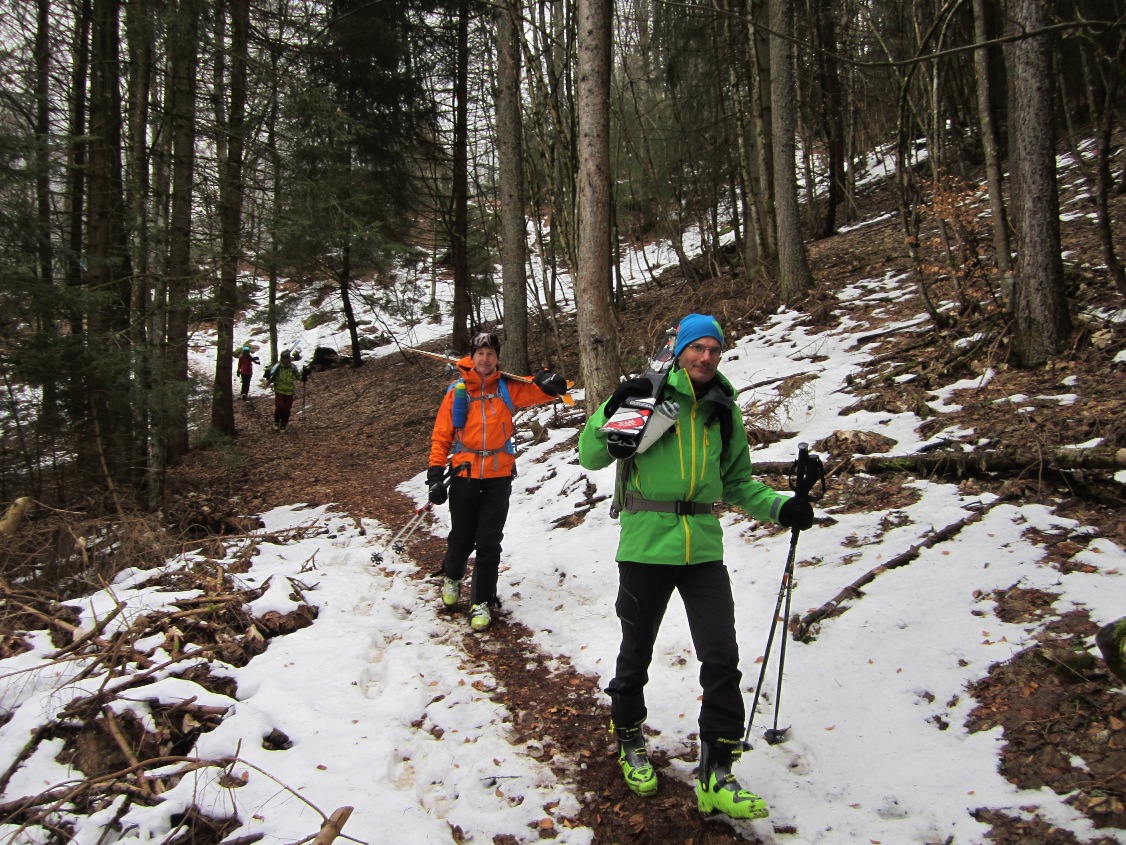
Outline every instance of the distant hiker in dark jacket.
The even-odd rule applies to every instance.
[[[456,363],[462,376],[450,386],[439,408],[433,428],[427,481],[430,503],[441,504],[448,498],[444,477],[448,459],[452,467],[448,493],[452,526],[443,563],[442,603],[449,608],[457,604],[470,553],[476,548],[476,560],[470,599],[470,621],[473,631],[484,631],[491,622],[491,608],[500,605],[496,595],[501,547],[515,468],[513,411],[550,401],[568,391],[566,379],[546,369],[535,375],[533,384],[502,376],[499,367],[500,341],[494,333],[479,333],[471,340],[472,353]]]
[[[295,395],[297,380],[304,382],[307,378],[308,373],[307,369],[300,370],[292,363],[290,351],[286,350],[281,353],[279,363],[270,371],[266,379],[274,385],[275,397],[274,428],[282,432],[286,431]]]
[[[680,322],[674,353],[677,359],[660,398],[678,403],[677,423],[641,454],[628,458],[617,560],[619,576],[616,610],[621,622],[622,637],[614,677],[606,688],[611,700],[611,728],[619,741],[619,761],[629,789],[644,797],[657,793],[657,778],[646,754],[643,724],[647,716],[644,692],[658,630],[674,589],[680,593],[700,667],[702,694],[699,722],[701,750],[696,791],[700,810],[749,820],[768,816],[766,802],[741,786],[730,769],[742,750],[745,716],[731,582],[723,560],[722,527],[712,507],[719,500],[739,507],[755,518],[805,530],[813,524],[813,507],[776,492],[753,478],[748,442],[733,387],[717,369],[725,338],[715,317],[691,313]],[[627,396],[650,395],[652,384],[646,379],[626,380],[588,421],[579,438],[579,461],[586,469],[599,469],[612,464],[605,433],[600,431]]]
[[[240,400],[247,400],[253,371],[253,365],[259,362],[259,357],[251,355],[250,346],[244,346],[242,349],[238,359],[237,372],[241,379],[241,387]]]

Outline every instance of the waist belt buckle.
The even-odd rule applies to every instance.
[[[679,516],[696,515],[696,503],[687,501],[676,501],[676,515]]]

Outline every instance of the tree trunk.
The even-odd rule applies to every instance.
[[[72,99],[69,132],[71,146],[68,164],[70,206],[68,238],[67,285],[72,288],[82,285],[84,276],[81,260],[84,250],[83,238],[87,185],[88,140],[87,135],[87,89],[90,61],[90,29],[92,18],[92,0],[82,0],[76,14],[75,51],[71,95]],[[83,315],[73,310],[69,315],[71,333],[78,334],[83,331]],[[73,373],[77,368],[72,366],[67,369]]]
[[[496,28],[497,80],[496,108],[501,227],[501,246],[506,365],[516,373],[529,373],[526,257],[527,249],[520,99],[520,42],[517,28],[520,17],[519,0],[508,0],[495,14]]]
[[[162,427],[167,461],[174,465],[189,449],[187,405],[188,385],[189,289],[193,273],[191,257],[192,224],[191,220],[195,159],[196,124],[196,97],[200,9],[197,0],[181,0],[168,46],[169,60],[168,110],[172,143],[171,181],[172,185],[168,239],[167,280],[167,315],[165,345],[165,368],[167,388],[164,392],[165,422]]]
[[[232,0],[230,7],[230,35],[227,55],[229,71],[227,117],[220,129],[226,137],[225,155],[220,161],[220,223],[221,235],[219,280],[216,295],[216,323],[217,343],[212,401],[211,429],[220,435],[233,437],[235,433],[233,402],[232,353],[234,346],[233,328],[237,301],[237,280],[241,255],[241,221],[243,201],[243,153],[245,142],[245,116],[247,92],[247,58],[250,16],[248,0]]]
[[[770,44],[774,155],[773,167],[779,256],[779,273],[780,295],[785,302],[792,303],[812,289],[813,282],[801,236],[795,170],[796,96],[793,62],[793,48],[789,38],[793,28],[793,7],[790,0],[769,0],[771,31]]]
[[[49,0],[37,0],[36,10],[35,57],[35,172],[37,209],[39,282],[49,288],[53,283],[51,221],[51,175],[48,151],[50,138],[50,4]]]
[[[818,38],[821,48],[817,58],[824,112],[822,117],[828,158],[826,205],[821,229],[818,236],[824,238],[832,236],[836,230],[837,210],[844,197],[845,180],[844,159],[844,128],[843,95],[840,77],[836,24],[837,7],[831,2],[814,2],[816,11]]]
[[[1014,155],[1018,159],[1015,215],[1018,251],[1013,301],[1014,325],[1014,359],[1018,366],[1029,367],[1041,365],[1063,350],[1071,327],[1063,283],[1053,125],[1053,77],[1051,71],[1051,36],[1039,35],[1018,40],[1008,48],[1015,93],[1012,126]],[[1033,32],[1049,24],[1043,0],[1014,0],[1012,11],[1018,31]]]
[[[150,208],[151,202],[149,126],[153,81],[152,65],[154,52],[153,11],[149,3],[136,0],[125,8],[129,63],[128,89],[129,113],[128,167],[125,185],[131,246],[132,286],[129,322],[129,341],[132,354],[129,399],[134,435],[129,462],[137,477],[149,478],[147,467],[152,430],[153,370],[159,359],[159,350],[150,346],[147,332],[151,299]]]
[[[458,0],[457,41],[457,62],[455,88],[454,143],[452,169],[452,213],[450,217],[450,247],[454,281],[453,304],[452,344],[455,349],[468,351],[471,302],[467,239],[468,223],[468,39],[469,5],[468,0]]]
[[[96,303],[88,315],[88,350],[94,353],[85,360],[86,385],[89,391],[89,408],[93,415],[89,436],[81,441],[102,450],[100,455],[86,455],[94,462],[86,466],[92,477],[102,477],[111,488],[126,478],[132,435],[128,405],[129,387],[128,353],[122,354],[120,339],[127,336],[131,290],[124,203],[122,164],[122,127],[123,113],[120,83],[120,0],[96,0],[93,6],[91,58],[87,236],[88,282]]]
[[[575,275],[576,316],[581,373],[585,390],[587,412],[591,413],[616,387],[620,368],[617,353],[617,334],[612,312],[612,289],[609,264],[610,198],[609,96],[612,11],[609,0],[577,0],[578,48],[577,66],[578,136],[578,263]]]
[[[1092,112],[1100,115],[1096,145],[1094,198],[1097,228],[1103,256],[1109,274],[1120,294],[1126,297],[1126,269],[1115,248],[1113,226],[1113,216],[1110,211],[1109,196],[1113,186],[1113,179],[1110,168],[1115,123],[1114,118],[1122,74],[1114,70],[1123,68],[1123,59],[1126,52],[1126,34],[1122,35],[1114,57],[1109,64],[1107,88],[1100,109],[1093,91],[1090,97]]]
[[[773,162],[776,154],[773,135],[773,108],[771,92],[773,87],[769,58],[770,39],[764,28],[770,13],[768,0],[752,0],[748,14],[747,65],[749,70],[750,110],[753,125],[752,140],[753,179],[746,189],[751,193],[748,208],[747,241],[749,253],[753,242],[757,270],[769,276],[776,276],[779,250],[776,233],[776,210],[773,179]]]
[[[997,124],[995,113],[994,92],[990,76],[989,47],[981,47],[974,52],[977,88],[978,115],[987,175],[987,183],[991,213],[991,223],[996,265],[999,272],[1004,275],[1011,273],[1011,251],[1003,189],[1003,181]],[[985,0],[973,0],[975,41],[981,45],[989,39],[985,16]]]
[[[353,351],[353,358],[352,365],[354,369],[360,367],[362,363],[357,325],[350,297],[350,286],[352,278],[351,269],[351,248],[346,245],[342,251],[342,261],[341,268],[338,278],[340,291],[346,322]]]

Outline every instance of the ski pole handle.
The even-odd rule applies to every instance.
[[[824,470],[820,457],[816,455],[810,456],[808,443],[798,442],[798,455],[791,469],[790,485],[794,492],[796,499],[812,502],[820,500],[825,491]],[[815,492],[814,488],[819,484],[821,489]]]

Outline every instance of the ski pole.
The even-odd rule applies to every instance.
[[[424,515],[433,510],[433,504],[429,501],[415,510],[410,520],[396,534],[385,549],[388,548],[396,554],[402,554],[406,549],[406,543],[422,523]],[[373,564],[382,564],[385,560],[383,552],[377,551],[372,553],[371,560]],[[448,488],[451,474],[451,469],[448,465],[440,483],[444,487]]]
[[[744,740],[744,747],[751,748],[749,740],[779,618],[788,619],[790,610],[797,542],[801,529],[795,526],[791,530],[789,549],[769,632]],[[808,455],[808,444],[801,441],[798,445],[798,456],[791,468],[789,482],[797,500],[811,502],[819,500],[824,493],[824,472],[820,457]],[[778,729],[778,721],[786,648],[786,638],[783,634],[780,650],[775,702],[774,727],[765,731],[764,737],[769,745],[784,742],[789,728]],[[820,483],[820,490],[816,492],[812,489]],[[779,616],[784,603],[784,615]]]
[[[411,518],[390,541],[388,548],[396,554],[401,554],[405,551],[407,542],[421,523],[423,515],[431,511],[433,507],[432,503],[429,502],[415,510]],[[372,563],[380,564],[384,562],[384,554],[378,551],[371,554]]]

